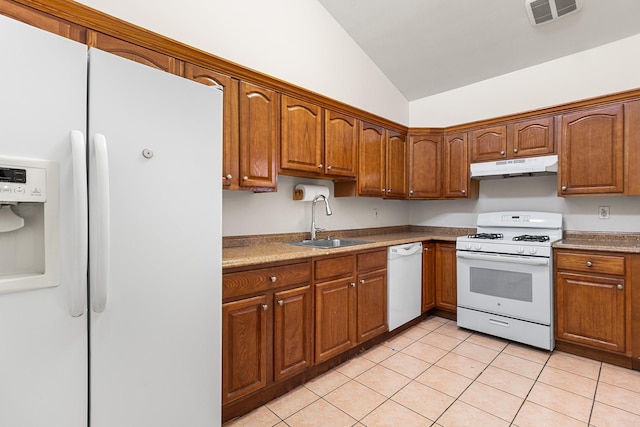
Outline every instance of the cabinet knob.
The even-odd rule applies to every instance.
[[[327,165],[327,170],[332,170],[332,166],[330,164],[328,167]]]
[[[586,264],[587,267],[592,267],[593,263],[591,261],[587,261]]]
[[[429,247],[425,247],[424,250],[426,252],[427,252],[431,249]]]
[[[355,282],[351,282],[350,285],[352,287],[356,287],[356,283]]]
[[[501,153],[499,154],[504,156],[505,155],[505,151],[503,150],[502,150],[499,152]]]
[[[282,306],[284,303],[284,301],[283,300],[279,300],[277,301],[278,305]]]
[[[359,282],[361,284],[365,284],[365,280],[364,279],[360,279]]]
[[[515,147],[513,150],[514,153],[517,153],[518,151],[517,147],[516,149]]]
[[[561,188],[562,191],[566,191],[567,190],[567,186],[565,185],[564,184]]]
[[[277,277],[275,276],[270,276],[270,279],[272,283],[275,283],[277,281]]]
[[[324,167],[323,164],[319,164],[318,167],[320,169],[322,169]]]
[[[388,189],[386,190],[388,194],[389,193],[393,190],[391,189]]]
[[[226,180],[230,180],[232,179],[232,175],[231,174],[227,174],[225,177]]]
[[[262,307],[262,308],[264,311],[268,310],[268,306],[267,304],[263,304]]]
[[[464,196],[466,194],[466,190],[464,189],[462,189],[461,192]]]
[[[411,195],[415,194],[414,193],[414,190],[410,190],[409,193]]]
[[[384,189],[380,190],[384,193],[385,191],[386,193],[386,189],[382,188]]]
[[[617,289],[621,290],[623,289],[623,285],[622,284],[618,284],[617,287]]]
[[[248,179],[248,176],[243,176],[243,181],[248,181],[249,177]]]

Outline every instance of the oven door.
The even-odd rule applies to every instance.
[[[552,272],[550,258],[522,256],[464,251],[457,251],[457,306],[492,313],[551,326],[552,293],[551,278]]]

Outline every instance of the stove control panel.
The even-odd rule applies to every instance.
[[[530,221],[530,215],[502,215],[501,220],[502,223],[507,223],[511,224],[518,223],[529,223]]]

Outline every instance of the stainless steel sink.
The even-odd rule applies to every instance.
[[[286,242],[293,245],[295,245],[316,248],[328,249],[329,248],[336,248],[348,246],[352,246],[370,243],[371,242],[359,240],[341,239],[336,238],[334,239],[328,238],[330,239],[301,240],[303,241]]]

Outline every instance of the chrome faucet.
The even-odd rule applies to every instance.
[[[316,231],[323,231],[324,229],[316,227],[315,214],[315,207],[318,200],[323,200],[325,204],[326,212],[327,216],[333,215],[327,199],[324,195],[321,194],[314,197],[312,204],[312,211],[311,234],[311,240],[316,240]]]

